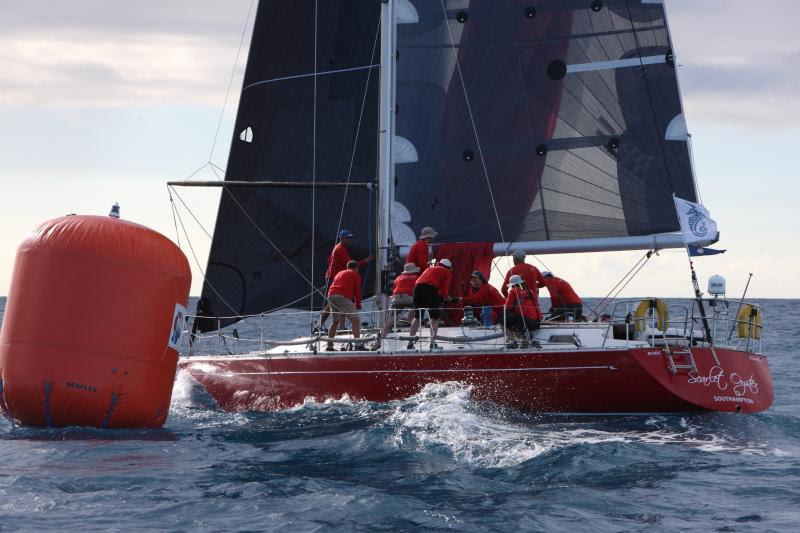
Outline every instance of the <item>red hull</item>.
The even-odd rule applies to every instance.
[[[633,413],[715,411],[761,412],[773,402],[772,381],[765,356],[740,351],[717,349],[718,366],[708,348],[692,349],[698,372],[680,370],[675,375],[668,369],[668,358],[662,349],[583,350],[557,352],[445,353],[394,355],[368,353],[324,356],[198,357],[182,359],[178,366],[187,370],[215,399],[223,409],[230,411],[267,411],[284,409],[300,404],[309,396],[319,401],[348,395],[351,399],[381,402],[403,399],[418,393],[428,383],[458,381],[471,386],[473,399],[490,401],[528,412],[561,413]]]

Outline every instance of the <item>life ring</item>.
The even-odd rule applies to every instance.
[[[761,338],[762,320],[762,313],[760,309],[750,304],[744,304],[737,313],[737,324],[738,336],[741,338],[751,338],[757,340]]]
[[[648,324],[647,317],[652,316],[654,311],[656,314],[656,328],[665,332],[669,321],[669,315],[666,303],[660,299],[647,299],[641,301],[638,306],[635,313],[636,323],[636,329],[641,332],[646,331]]]

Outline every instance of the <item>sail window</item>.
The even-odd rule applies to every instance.
[[[240,131],[239,138],[240,140],[248,143],[252,143],[253,139],[253,132],[252,128],[248,126],[246,129],[241,132]]]
[[[465,23],[468,19],[469,17],[467,12],[465,11],[460,11],[456,16],[456,20],[460,23]]]
[[[592,11],[597,12],[598,12],[602,9],[603,5],[603,4],[601,0],[593,0],[592,4],[591,2],[591,7]]]
[[[468,162],[472,161],[474,158],[474,152],[471,150],[467,150],[463,152],[463,159]]]
[[[536,7],[530,6],[526,8],[524,13],[526,18],[531,19],[535,17],[537,13],[537,12],[535,8]]]
[[[561,60],[554,60],[548,65],[547,70],[548,76],[552,79],[557,81],[558,80],[563,79],[567,72],[567,66],[565,62]]]
[[[393,147],[395,163],[399,164],[410,163],[415,163],[419,161],[419,157],[416,148],[411,141],[406,138],[399,136],[394,136],[394,145]]]
[[[417,10],[410,0],[400,0],[395,3],[395,15],[397,24],[414,24],[419,23],[419,15]]]

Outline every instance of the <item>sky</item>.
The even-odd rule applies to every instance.
[[[210,161],[224,169],[245,57],[237,57],[242,37],[250,38],[245,26],[252,0],[141,0],[134,2],[115,0],[0,0],[0,181],[0,294],[8,294],[17,245],[41,222],[69,213],[106,214],[114,201],[121,204],[123,217],[177,238],[165,181],[185,178]],[[718,224],[726,254],[696,260],[701,286],[712,273],[727,277],[729,296],[740,297],[749,273],[754,273],[748,297],[800,298],[800,252],[795,248],[797,200],[800,194],[796,157],[800,151],[800,33],[800,2],[795,0],[668,0],[667,7],[702,201]],[[581,296],[604,296],[639,259],[644,252],[545,255],[530,261],[569,280]],[[692,295],[686,253],[672,250],[653,258],[620,295],[680,297]],[[210,189],[182,189],[180,194],[207,230],[212,231],[220,191]],[[210,240],[192,221],[190,233],[194,252],[183,245],[194,271],[193,296],[199,293]],[[206,168],[194,177],[215,179]],[[224,106],[231,79],[233,89]]]

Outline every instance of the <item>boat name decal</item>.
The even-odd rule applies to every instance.
[[[714,402],[728,402],[743,403],[754,404],[755,403],[753,399],[745,397],[720,396],[719,396],[714,396]]]
[[[718,366],[714,366],[709,371],[709,375],[707,376],[698,375],[698,373],[694,371],[689,372],[688,377],[689,375],[688,384],[700,384],[707,387],[712,384],[716,384],[719,390],[724,392],[728,387],[728,383],[722,381],[724,374],[724,370]]]
[[[733,390],[734,394],[738,397],[743,396],[748,390],[752,394],[758,394],[758,384],[755,380],[752,375],[747,380],[743,380],[741,376],[737,373],[730,373],[729,378],[730,382],[734,385]]]
[[[727,390],[730,384],[734,393],[736,398],[744,400],[743,396],[748,392],[753,395],[758,394],[759,390],[758,384],[752,375],[748,379],[744,379],[737,373],[730,373],[725,381],[725,372],[720,366],[713,366],[709,371],[708,376],[700,375],[694,371],[688,372],[688,384],[699,384],[707,387],[715,383],[719,391],[723,391]],[[731,401],[719,398],[733,398],[729,397],[715,396],[715,401]]]

